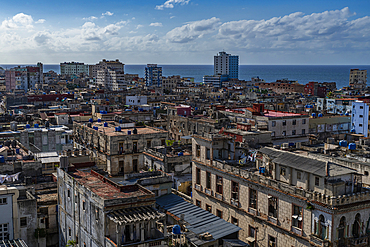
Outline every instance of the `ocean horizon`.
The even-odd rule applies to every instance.
[[[258,77],[265,80],[267,82],[273,82],[277,80],[286,79],[296,81],[301,84],[305,84],[311,81],[324,82],[336,82],[338,89],[348,86],[350,69],[365,69],[370,71],[370,65],[239,65],[239,80],[249,80],[253,77]],[[204,75],[213,75],[213,65],[162,65],[158,64],[162,69],[163,76],[179,75],[182,77],[194,77],[195,82],[202,82]],[[144,77],[145,69],[146,65],[131,65],[127,64],[125,67],[125,73],[134,74],[138,74],[140,77]],[[60,69],[59,64],[44,64],[44,72],[52,70],[60,74]],[[6,69],[12,68],[19,65],[11,65],[0,65],[2,67]]]

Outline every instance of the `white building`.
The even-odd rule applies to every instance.
[[[89,74],[89,66],[84,64],[85,63],[71,62],[63,62],[65,63],[60,63],[60,74],[63,75],[78,75],[81,73]]]
[[[120,72],[124,73],[124,65],[126,65],[119,61],[119,59],[113,60],[109,60],[104,59],[95,65],[89,65],[89,76],[93,78],[97,78],[97,72],[102,69],[106,69],[109,68],[118,72]]]
[[[360,101],[356,101],[352,103],[351,127],[351,132],[353,132],[353,131],[357,134],[362,134],[365,136],[363,137],[368,137],[368,131],[369,111],[369,106],[365,103]]]
[[[235,55],[231,55],[226,53],[227,52],[219,52],[219,54],[215,56],[214,57],[214,75],[227,75],[230,77],[228,78],[233,78],[238,79],[238,77],[239,57]]]
[[[104,68],[97,71],[97,83],[103,86],[107,89],[114,91],[120,91],[125,89],[127,85],[125,78],[124,72],[118,71],[108,68]]]
[[[317,98],[316,110],[320,112],[325,112],[331,114],[346,114],[346,113],[350,114],[352,110],[352,103],[355,99],[333,99]]]
[[[139,105],[143,105],[147,104],[147,96],[137,95],[139,96],[126,96],[126,105],[134,105],[138,106]]]

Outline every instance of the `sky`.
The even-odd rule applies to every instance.
[[[94,0],[36,1],[16,0],[18,1],[2,1],[0,9],[0,64],[36,64],[39,60],[45,64],[58,64],[62,62],[75,61],[94,64],[104,59],[118,59],[126,64],[213,64],[213,56],[222,51],[239,56],[240,64],[253,65],[272,65],[276,64],[289,65],[370,65],[370,0],[364,0],[309,0],[273,0],[232,0],[228,1],[210,0],[142,0],[98,1]]]

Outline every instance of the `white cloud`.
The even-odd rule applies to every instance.
[[[161,24],[163,23],[157,22],[153,23],[152,23],[148,26],[160,27],[164,26]]]
[[[136,27],[136,29],[138,29],[144,27],[144,25],[138,24]]]
[[[40,19],[34,23],[38,24],[46,22],[45,21],[45,19]]]
[[[25,28],[30,29],[28,28],[33,28],[33,20],[32,16],[24,14],[25,13],[19,13],[11,18],[11,19],[4,20],[1,25],[1,28],[8,29],[12,29]]]
[[[179,27],[173,29],[166,34],[167,39],[169,42],[178,43],[186,43],[194,40],[198,38],[202,38],[205,35],[213,32],[219,27],[220,23],[220,19],[219,19],[215,17],[211,17],[213,18],[197,21],[195,21]]]
[[[111,16],[115,13],[113,13],[109,11],[104,12],[106,13],[102,13],[102,16]]]
[[[83,20],[92,21],[99,19],[98,18],[94,16],[89,16],[91,17],[83,18]]]
[[[160,5],[158,5],[154,8],[158,10],[163,10],[165,8],[174,8],[175,3],[176,4],[180,4],[183,5],[188,4],[190,0],[167,0],[164,4]]]
[[[175,18],[175,16],[170,16],[170,20],[171,19]]]

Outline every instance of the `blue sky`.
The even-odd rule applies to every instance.
[[[312,1],[296,0],[275,1],[265,0],[256,1],[242,0],[226,1],[212,0],[168,0],[142,1],[138,0],[104,1],[86,0],[64,1],[29,1],[19,0],[2,2],[0,10],[0,64],[20,64],[42,62],[48,64],[56,64],[67,61],[78,61],[92,64],[104,59],[119,59],[126,64],[144,64],[148,63],[169,64],[212,64],[214,55],[223,50],[229,53],[239,55],[241,64],[346,64],[361,65],[370,64],[370,0],[345,1],[339,0]]]

